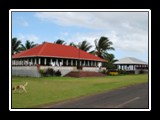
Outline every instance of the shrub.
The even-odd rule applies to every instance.
[[[126,71],[126,70],[119,69],[118,72],[120,74],[127,74]]]
[[[54,76],[55,75],[55,71],[51,68],[46,69],[48,70],[42,69],[40,69],[39,72],[41,75],[42,76]]]
[[[44,69],[40,69],[39,72],[41,75],[42,76],[46,76],[46,71]]]
[[[109,75],[118,75],[120,73],[116,72],[109,72]]]
[[[104,69],[103,69],[102,73],[105,74],[107,74],[108,70]]]
[[[46,71],[46,75],[49,76],[54,76],[55,75],[55,71],[51,68],[48,68]]]
[[[57,76],[61,76],[61,72],[59,70],[55,72],[56,77]]]
[[[145,71],[140,70],[139,74],[143,74],[144,72]]]

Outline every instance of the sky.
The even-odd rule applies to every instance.
[[[34,42],[40,44],[45,41],[53,43],[55,41],[59,39],[63,40],[68,44],[71,42],[78,43],[86,40],[93,46],[91,50],[95,49],[94,41],[102,36],[108,37],[111,42],[113,43],[112,47],[114,47],[115,51],[111,50],[107,52],[114,54],[116,59],[120,59],[126,57],[134,57],[143,61],[148,62],[148,12],[90,12],[54,12],[38,12],[40,11],[34,12],[19,12],[15,11],[17,12],[12,12],[12,38],[15,37],[19,40],[24,44],[27,39]]]

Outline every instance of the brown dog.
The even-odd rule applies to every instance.
[[[28,84],[28,82],[27,82],[23,85],[17,85],[12,88],[13,91],[17,91],[18,89],[19,93],[21,91],[25,91],[27,93],[26,89],[25,88]]]

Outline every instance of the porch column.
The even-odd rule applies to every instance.
[[[17,66],[18,64],[18,59],[16,62]]]
[[[95,67],[96,65],[96,61],[94,61],[95,63]]]
[[[46,57],[44,60],[44,65],[46,65]]]
[[[20,59],[18,62],[18,65],[20,65]]]
[[[76,61],[75,65],[76,64],[77,67],[77,61],[76,59],[75,63]]]
[[[38,63],[40,66],[41,62],[41,59],[39,57],[39,61]]]
[[[91,61],[91,68],[93,65],[93,61]]]
[[[16,65],[18,65],[18,59],[16,62]]]
[[[68,66],[68,58],[66,61],[66,65]]]
[[[31,59],[31,66],[33,64],[32,57]]]
[[[52,62],[52,58],[50,58],[50,65]]]
[[[19,60],[19,65],[21,65],[21,60]]]
[[[71,66],[73,66],[73,60],[71,60]]]
[[[85,59],[84,61],[84,67],[85,65]]]
[[[12,60],[12,65],[14,65],[14,60]]]
[[[23,65],[25,65],[25,59],[23,59]]]
[[[89,60],[88,62],[88,67],[89,65]]]
[[[36,57],[35,59],[35,63],[34,63],[36,66],[37,62]]]
[[[17,65],[19,65],[19,60],[17,60]]]
[[[63,65],[63,58],[62,61],[61,60],[62,63],[62,67]]]
[[[20,65],[22,65],[22,58],[20,61]]]
[[[81,60],[80,62],[80,67],[81,65]]]
[[[125,70],[125,65],[123,65],[123,70]]]

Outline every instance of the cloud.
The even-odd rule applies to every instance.
[[[38,43],[39,41],[39,40],[38,36],[37,36],[33,34],[25,34],[19,33],[18,37],[17,38],[22,41],[23,45],[26,41],[27,40],[35,42],[33,43]]]
[[[113,45],[112,46],[117,50],[127,51],[132,52],[138,52],[143,53],[147,51],[148,49],[148,42],[145,40],[148,39],[147,36],[144,35],[140,33],[141,34],[136,33],[129,35],[120,35],[116,32],[114,31],[110,31],[112,32],[107,33],[109,32],[102,32],[96,33],[98,32],[94,33],[95,32],[87,33],[77,33],[72,36],[71,37],[67,39],[68,43],[73,42],[77,44],[80,42],[83,42],[81,41],[86,40],[93,46],[91,50],[93,50],[95,45],[94,40],[99,39],[100,39],[101,36],[105,36],[109,38],[109,40],[113,42]]]
[[[44,21],[49,21],[57,24],[63,26],[77,26],[89,28],[96,29],[119,29],[119,27],[127,28],[128,26],[133,27],[141,28],[142,29],[147,27],[148,26],[144,26],[147,24],[148,14],[147,12],[38,12],[34,15],[38,18]]]
[[[18,20],[20,25],[24,27],[28,27],[29,25],[29,23],[22,17],[17,18],[20,20]]]
[[[83,33],[80,31],[71,35],[72,36],[66,38],[68,42],[73,42],[77,43],[82,41],[83,40],[88,40],[94,47],[94,39],[98,39],[102,36],[107,36],[112,41],[114,45],[112,46],[116,49],[124,51],[128,51],[144,53],[148,50],[148,12],[38,12],[34,15],[38,18],[43,21],[51,22],[58,25],[67,27],[68,26],[73,27],[73,26],[77,27],[86,28],[90,29],[92,31],[87,33]],[[94,30],[98,31],[96,32],[91,32]],[[65,35],[62,35],[64,39],[65,39]]]
[[[29,26],[28,22],[23,20],[21,24],[21,25],[25,27]]]

